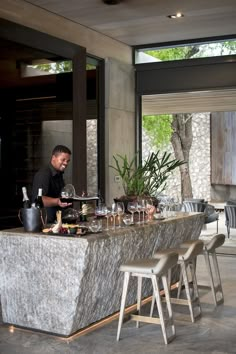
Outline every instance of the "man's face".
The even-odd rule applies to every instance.
[[[63,172],[66,168],[68,164],[70,161],[70,154],[66,153],[59,153],[57,154],[52,156],[51,163],[54,168],[58,171],[59,171]]]

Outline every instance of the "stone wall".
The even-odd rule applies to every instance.
[[[193,197],[198,198],[203,198],[207,200],[211,200],[210,166],[210,113],[197,113],[193,115],[192,121],[193,135],[193,141],[190,153],[190,173],[193,191]],[[181,189],[179,168],[178,170],[177,168],[168,180],[167,188],[163,193],[170,195],[181,200]],[[143,145],[142,147],[143,153],[144,160],[148,155],[150,151],[155,151],[146,133],[143,130]],[[173,149],[171,145],[165,148],[165,150],[173,153]]]

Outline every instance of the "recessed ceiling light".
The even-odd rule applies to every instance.
[[[115,5],[119,4],[122,0],[102,0],[105,4],[110,5]]]
[[[180,18],[185,16],[180,12],[176,12],[178,13],[166,16],[169,18],[174,19]]]

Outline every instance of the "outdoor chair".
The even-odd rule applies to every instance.
[[[230,236],[230,228],[236,228],[236,205],[225,205],[224,209],[225,211],[225,224],[227,229],[228,239]]]
[[[217,221],[216,222],[216,231],[218,234],[218,229],[219,213],[216,212],[214,206],[207,203],[209,202],[205,201],[201,202],[193,200],[192,201],[188,200],[184,200],[183,203],[183,211],[188,212],[201,212],[205,213],[205,219],[204,224],[206,224]]]

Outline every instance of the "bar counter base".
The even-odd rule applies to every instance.
[[[105,233],[90,235],[79,238],[44,235],[40,233],[25,233],[21,228],[0,231],[0,287],[3,322],[16,326],[44,332],[63,337],[68,341],[73,335],[80,336],[79,331],[83,329],[86,331],[91,324],[98,325],[100,320],[106,321],[108,317],[119,311],[123,279],[123,275],[119,270],[120,265],[130,260],[140,258],[150,258],[157,250],[173,247],[178,247],[181,242],[191,239],[198,239],[204,222],[204,213],[181,213],[176,217],[139,226],[132,226]],[[127,298],[127,307],[136,302],[136,284],[130,288]],[[152,293],[151,283],[147,281],[143,285],[143,298],[149,297]]]

